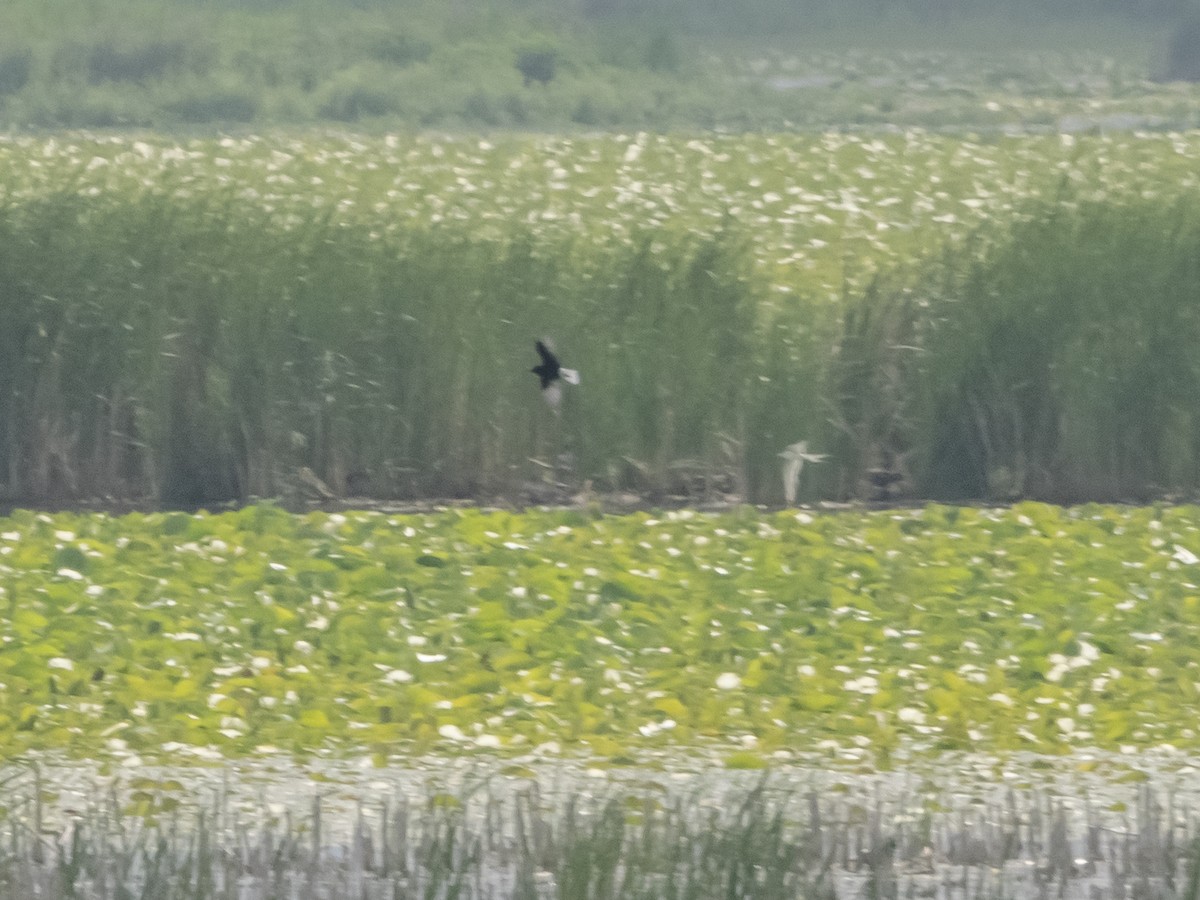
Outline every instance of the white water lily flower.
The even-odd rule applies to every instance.
[[[445,661],[448,657],[444,654],[439,653],[435,654],[427,654],[417,653],[416,656],[419,662],[426,663],[433,663]]]
[[[48,660],[47,664],[50,668],[70,671],[74,669],[74,665],[73,661],[67,658],[60,657],[56,657]]]
[[[383,680],[388,683],[394,684],[403,683],[409,683],[413,681],[413,675],[408,671],[400,669],[390,670],[384,677]]]
[[[741,679],[736,673],[726,672],[719,675],[716,679],[716,686],[722,690],[734,690],[741,686]]]
[[[878,680],[872,676],[865,675],[858,678],[848,680],[843,683],[843,688],[848,691],[866,694],[875,694],[878,690]]]
[[[439,726],[438,731],[439,735],[447,739],[459,741],[465,740],[468,738],[457,725],[449,724]]]
[[[1193,565],[1200,562],[1200,558],[1189,550],[1181,545],[1174,545],[1173,559],[1185,565]]]

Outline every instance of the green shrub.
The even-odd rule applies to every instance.
[[[188,123],[222,122],[240,122],[247,123],[253,121],[259,113],[260,105],[258,98],[247,91],[236,89],[223,90],[216,88],[205,90],[197,88],[187,92],[182,96],[164,103],[162,109],[173,119]]]
[[[536,82],[540,84],[548,84],[556,76],[559,57],[558,51],[554,47],[539,46],[525,48],[518,51],[515,67],[522,76],[527,87]]]
[[[143,92],[136,93],[116,88],[111,85],[69,87],[63,83],[48,89],[43,86],[30,86],[19,95],[22,113],[21,123],[45,128],[122,128],[151,126],[156,118],[151,99]]]
[[[400,107],[402,99],[393,79],[377,65],[361,65],[340,73],[323,88],[317,114],[323,117],[345,122],[353,122],[366,118],[379,117],[396,112]]]
[[[1166,67],[1164,75],[1167,80],[1200,81],[1200,13],[1193,13],[1185,18],[1177,25],[1170,38],[1167,51]]]
[[[662,28],[655,32],[649,37],[644,54],[644,61],[647,68],[657,72],[675,72],[680,68],[682,60],[682,52],[679,46],[678,41],[672,31]]]
[[[432,44],[426,39],[415,36],[409,32],[381,29],[369,36],[366,42],[367,53],[372,59],[392,65],[403,67],[428,61],[433,49]]]
[[[93,45],[86,54],[86,70],[89,81],[95,84],[107,82],[144,82],[164,77],[168,73],[180,71],[186,66],[191,48],[186,42],[180,39],[156,39],[142,42],[119,43],[106,41]]]
[[[32,52],[26,48],[15,48],[0,52],[0,95],[14,93],[24,88],[29,81],[31,75],[33,56]]]

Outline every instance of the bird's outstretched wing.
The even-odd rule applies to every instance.
[[[536,348],[542,360],[543,364],[552,368],[557,368],[559,363],[556,357],[547,347],[543,341],[537,339],[536,344]]]

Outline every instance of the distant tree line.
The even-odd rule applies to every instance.
[[[901,9],[932,13],[979,12],[1053,15],[1072,16],[1099,13],[1116,13],[1137,16],[1175,17],[1192,12],[1200,13],[1200,0],[562,0],[557,5],[576,6],[591,16],[632,15],[648,13],[670,13],[684,15],[689,13],[718,14],[730,18],[796,15],[842,11],[854,13]],[[175,0],[179,5],[201,7],[222,5],[261,10],[277,9],[300,4],[295,0]],[[330,7],[345,6],[366,9],[401,9],[422,5],[414,0],[328,0]],[[467,10],[475,2],[482,6],[494,4],[477,0],[458,0],[450,5]],[[537,4],[529,0],[510,0],[511,5],[527,9]]]
[[[1200,10],[1198,0],[1041,0],[1037,3],[1032,0],[742,0],[730,3],[725,0],[580,0],[587,15],[601,17],[652,12],[685,14],[700,11],[734,17],[747,15],[751,17],[827,13],[835,10],[866,13],[902,9],[940,14],[1012,11],[1014,15],[1029,14],[1072,16],[1115,13],[1138,17],[1172,18]]]

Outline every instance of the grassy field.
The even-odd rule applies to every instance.
[[[785,494],[778,453],[801,439],[832,459],[803,473],[800,497],[869,497],[868,470],[891,466],[904,492],[924,497],[1122,499],[1193,493],[1200,481],[1193,416],[1197,235],[1195,137],[1171,132],[971,138],[913,132],[891,135],[668,137],[643,133],[582,138],[275,136],[179,142],[150,137],[11,138],[0,146],[8,177],[0,199],[0,273],[9,288],[0,304],[6,394],[0,398],[0,467],[7,497],[32,503],[88,497],[148,498],[183,506],[289,493],[300,469],[311,469],[336,492],[396,498],[464,496],[563,501],[583,487],[697,501],[737,497],[777,503]],[[538,400],[532,340],[549,335],[585,380],[556,419]],[[1125,302],[1149,290],[1155,304]]]

